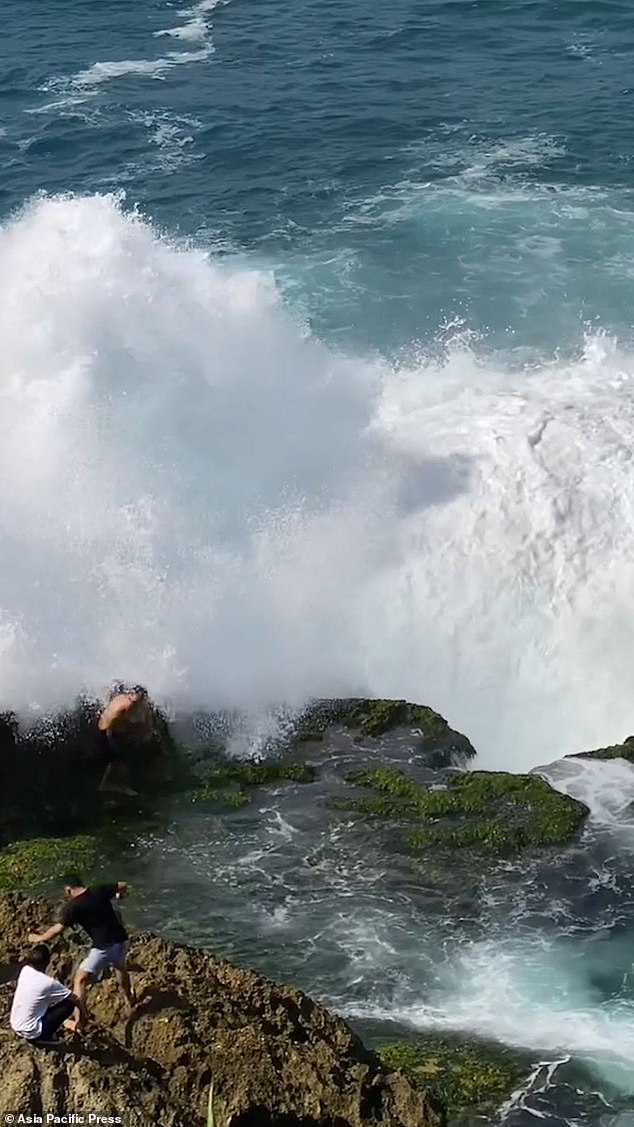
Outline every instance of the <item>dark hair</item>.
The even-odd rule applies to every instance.
[[[50,950],[46,945],[41,943],[33,946],[29,954],[25,960],[25,965],[30,966],[39,971],[44,971],[48,965],[50,958]]]
[[[146,688],[141,685],[135,685],[129,690],[131,694],[132,693],[140,695],[147,698],[148,693]]]
[[[62,883],[65,888],[78,888],[83,887],[83,882],[80,875],[75,871],[65,874],[62,878]]]

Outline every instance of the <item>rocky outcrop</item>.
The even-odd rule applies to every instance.
[[[466,737],[450,728],[444,718],[428,707],[400,700],[336,699],[315,701],[300,714],[279,711],[277,732],[263,750],[266,762],[238,764],[225,753],[231,736],[245,720],[238,713],[220,712],[201,714],[192,720],[198,735],[196,750],[176,744],[172,728],[159,708],[153,707],[151,728],[132,746],[128,764],[132,783],[142,796],[140,801],[118,803],[118,814],[125,820],[148,814],[159,795],[191,788],[192,799],[212,801],[231,807],[248,803],[251,788],[277,780],[310,781],[314,770],[304,763],[289,763],[289,758],[302,758],[316,744],[335,747],[341,732],[361,747],[370,745],[380,751],[383,740],[406,738],[414,754],[430,768],[465,764],[476,752]],[[104,767],[98,755],[95,734],[99,703],[82,698],[73,709],[41,719],[33,728],[22,728],[13,714],[0,714],[0,761],[3,771],[0,792],[0,844],[37,833],[51,835],[76,833],[108,818],[98,786]]]
[[[445,1111],[424,1091],[417,1091],[404,1074],[382,1065],[341,1020],[297,990],[277,984],[196,950],[144,934],[133,938],[130,960],[134,983],[141,1000],[133,1014],[127,1018],[111,979],[93,987],[88,998],[92,1022],[84,1042],[46,1050],[22,1044],[8,1029],[7,1020],[16,965],[25,950],[25,933],[50,921],[53,905],[14,893],[0,898],[0,1068],[4,1077],[0,1092],[0,1117],[19,1112],[122,1116],[126,1126],[205,1127],[210,1083],[214,1084],[214,1127],[445,1127]],[[63,936],[56,945],[52,971],[67,981],[80,950],[75,940]]]
[[[316,701],[307,708],[293,729],[293,743],[299,743],[324,740],[331,731],[340,728],[348,731],[357,742],[380,739],[387,734],[392,736],[407,735],[413,751],[425,759],[426,764],[432,768],[459,764],[463,765],[477,753],[466,736],[452,729],[442,716],[429,707],[402,700],[349,698]]]
[[[0,843],[30,832],[47,833],[68,833],[93,825],[103,812],[103,803],[97,788],[105,767],[98,754],[95,735],[99,706],[97,701],[81,700],[74,709],[42,719],[32,727],[22,728],[12,714],[0,714],[0,761],[2,765],[2,784],[0,788]],[[177,754],[167,721],[159,709],[152,707],[152,724],[134,745],[130,764],[132,781],[148,796],[172,786],[181,774],[186,777],[186,765]]]
[[[433,847],[446,850],[464,849],[493,857],[513,855],[525,850],[564,845],[574,839],[588,814],[588,808],[578,801],[557,791],[538,775],[516,775],[503,772],[459,772],[449,777],[443,786],[427,787],[406,773],[393,767],[381,765],[348,774],[348,782],[372,793],[368,796],[335,799],[333,803],[338,809],[376,819],[386,820],[402,827],[401,840],[404,847],[411,852],[426,851]]]
[[[389,1067],[402,1069],[414,1084],[425,1087],[431,1083],[447,1107],[452,1127],[468,1127],[475,1122],[493,1117],[500,1107],[516,1091],[524,1086],[535,1066],[534,1057],[527,1052],[495,1042],[448,1033],[429,1033],[412,1037],[408,1040],[384,1045],[378,1051],[381,1058]]]
[[[608,760],[619,758],[634,763],[634,736],[628,736],[622,744],[612,745],[589,751],[569,754],[566,758],[580,758],[585,759]]]

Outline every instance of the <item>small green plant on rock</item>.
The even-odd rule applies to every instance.
[[[217,1127],[215,1115],[214,1094],[214,1083],[212,1078],[209,1088],[207,1122],[207,1127]]]

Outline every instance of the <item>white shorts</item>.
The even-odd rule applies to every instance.
[[[87,955],[79,965],[79,970],[88,972],[96,977],[100,977],[109,967],[124,970],[128,946],[128,942],[122,942],[111,946],[105,949],[91,948]]]

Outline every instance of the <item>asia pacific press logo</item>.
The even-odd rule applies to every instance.
[[[5,1114],[3,1118],[5,1124],[9,1127],[18,1127],[36,1125],[61,1125],[61,1127],[80,1127],[92,1125],[96,1127],[114,1127],[123,1123],[122,1117],[101,1115],[96,1113],[89,1113],[85,1115],[77,1113],[62,1114],[52,1113],[37,1114],[19,1112]]]

